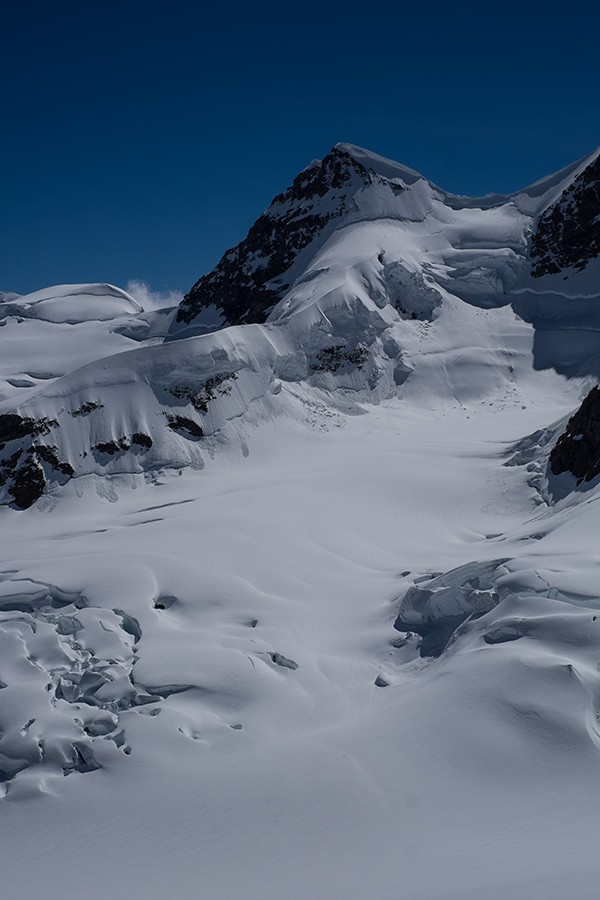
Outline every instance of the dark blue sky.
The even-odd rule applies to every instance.
[[[2,87],[0,289],[23,293],[58,282],[146,280],[156,289],[186,289],[244,235],[256,217],[311,159],[323,156],[337,140],[353,142],[412,166],[451,191],[475,194],[516,189],[588,153],[600,143],[600,96],[596,46],[600,14],[595,4],[578,4],[555,19],[546,5],[508,2],[501,4],[395,3],[226,3],[219,8],[196,1],[46,2],[2,3]]]

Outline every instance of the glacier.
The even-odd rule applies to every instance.
[[[596,898],[600,870],[595,849],[600,806],[600,606],[597,541],[599,478],[552,472],[552,448],[583,433],[567,424],[598,381],[600,272],[596,248],[599,151],[511,196],[461,197],[447,193],[414,171],[355,146],[341,143],[279,195],[244,240],[192,288],[179,307],[144,310],[130,294],[112,285],[62,285],[23,297],[0,293],[0,475],[2,534],[0,577],[0,807],[6,819],[2,880],[7,897],[64,896],[66,865],[91,897],[258,898],[275,891],[292,900],[320,897],[349,900],[384,894],[426,900]]]

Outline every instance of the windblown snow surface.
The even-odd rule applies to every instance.
[[[293,285],[263,324],[242,325],[164,342],[174,311],[142,312],[125,292],[107,285],[59,287],[26,298],[2,297],[0,412],[45,425],[5,445],[12,454],[29,452],[48,483],[31,508],[18,510],[8,494],[0,513],[0,754],[3,898],[60,900],[75,891],[92,900],[111,898],[350,900],[383,897],[416,900],[596,900],[600,883],[600,580],[598,485],[549,476],[547,454],[598,375],[598,260],[581,271],[532,279],[526,249],[528,228],[590,160],[511,198],[450,198],[412,172],[351,147],[357,159],[397,185],[391,201],[379,182],[351,220],[343,220],[296,263]],[[74,471],[54,480],[41,445]]]

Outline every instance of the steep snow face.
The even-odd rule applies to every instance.
[[[107,284],[63,285],[38,291],[30,295],[0,294],[0,400],[10,399],[15,404],[35,390],[95,359],[126,350],[141,340],[161,340],[173,317],[168,312],[145,314],[137,302],[123,290]]]
[[[0,490],[7,490],[6,498],[26,507],[39,498],[49,482],[63,484],[75,474],[78,466],[69,462],[69,457],[86,457],[93,435],[87,435],[85,450],[61,447],[46,439],[58,425],[58,419],[66,412],[62,399],[53,404],[43,399],[53,395],[53,385],[58,380],[70,377],[91,361],[101,359],[100,369],[105,373],[109,357],[137,346],[161,343],[176,311],[162,310],[145,313],[134,299],[121,289],[105,284],[86,285],[62,285],[21,297],[5,294],[0,305],[0,404],[8,411],[0,416]],[[85,420],[93,410],[102,408],[104,402],[84,396],[81,402],[70,409],[74,417],[80,416]],[[35,405],[37,420],[14,411],[29,404]]]

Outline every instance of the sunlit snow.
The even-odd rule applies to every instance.
[[[596,844],[600,819],[600,615],[597,483],[556,490],[546,468],[550,447],[597,377],[597,260],[571,277],[530,278],[526,234],[533,217],[555,200],[586,161],[510,198],[454,199],[406,168],[350,147],[363,164],[405,185],[394,208],[373,188],[360,210],[303,254],[290,289],[263,325],[243,325],[165,342],[175,311],[142,309],[129,294],[108,285],[70,286],[1,300],[0,412],[46,423],[39,438],[75,471],[70,479],[52,477],[35,505],[18,510],[8,495],[1,510],[0,637],[0,807],[4,816],[2,895],[57,900],[76,889],[92,900],[127,897],[225,900],[279,896],[292,900],[388,897],[416,900],[596,900],[600,873]]]

